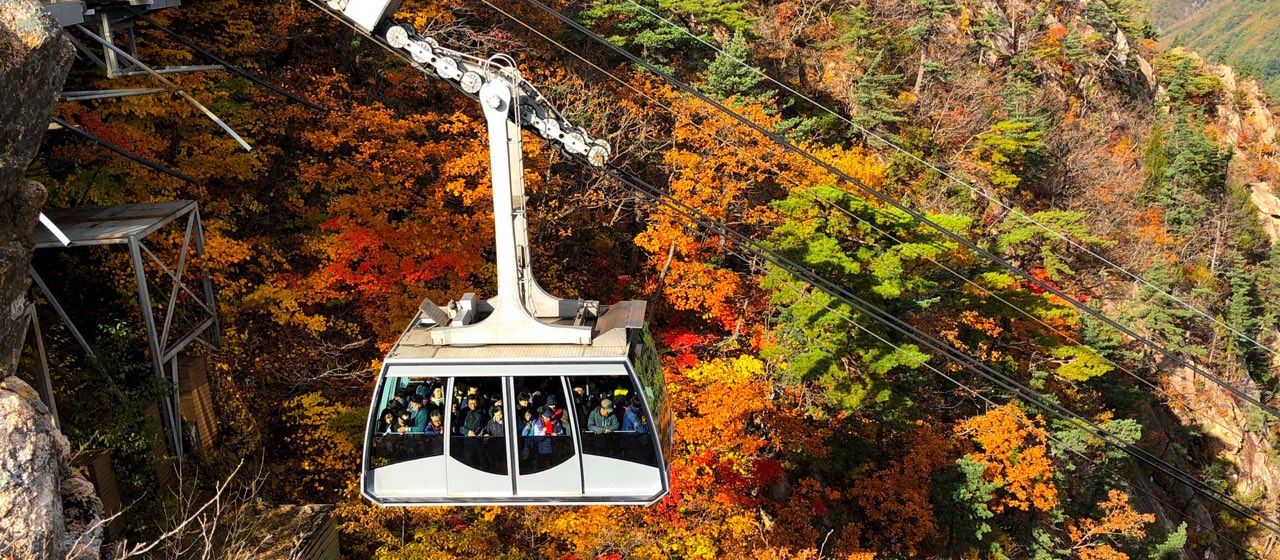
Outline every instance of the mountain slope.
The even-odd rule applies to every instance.
[[[1280,26],[1280,2],[1248,0],[1151,0],[1150,5],[1153,17],[1169,43],[1183,43],[1211,57],[1232,64],[1245,74],[1257,76],[1264,81],[1268,93],[1273,99],[1280,96],[1280,35],[1276,31]]]

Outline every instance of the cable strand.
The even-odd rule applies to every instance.
[[[793,153],[824,169],[838,178],[905,213],[977,254],[1020,276],[1032,284],[1066,301],[1076,308],[1159,353],[1168,359],[1192,371],[1273,416],[1280,417],[1280,411],[1241,389],[1208,372],[1173,352],[1075,299],[1058,288],[1013,265],[1006,260],[987,251],[965,237],[942,226],[921,213],[902,204],[895,199],[851,176],[729,108],[626,50],[610,42],[574,20],[538,0],[525,0],[549,15],[662,78],[679,89],[718,109],[725,114],[770,139],[785,150]]]
[[[874,139],[968,189],[972,192],[997,205],[1007,212],[1017,216],[1040,229],[1068,243],[1071,247],[1082,251],[1108,266],[1153,290],[1163,297],[1182,306],[1273,355],[1277,353],[1274,349],[1240,331],[1184,300],[1156,286],[1141,276],[1132,272],[1057,230],[992,196],[982,189],[959,178],[852,120],[840,113],[798,91],[790,85],[773,78],[763,71],[723,50],[718,46],[698,36],[687,29],[665,18],[633,0],[625,0],[629,3],[712,49],[718,53],[814,106],[858,129],[863,134]]]

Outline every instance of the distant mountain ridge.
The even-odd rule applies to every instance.
[[[1193,15],[1213,2],[1213,0],[1148,0],[1152,18],[1158,25],[1165,29]]]
[[[1162,31],[1164,43],[1182,43],[1216,60],[1233,65],[1244,74],[1260,78],[1273,103],[1280,98],[1280,2],[1272,0],[1147,0],[1152,18]]]

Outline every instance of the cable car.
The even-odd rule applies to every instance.
[[[521,145],[521,122],[562,150],[594,166],[603,166],[609,147],[561,118],[503,56],[484,61],[452,53],[400,26],[378,23],[378,40],[411,53],[413,58],[482,103],[488,127],[494,200],[497,294],[488,300],[469,294],[442,307],[426,299],[384,360],[372,400],[363,450],[361,492],[369,500],[384,506],[458,505],[653,504],[669,491],[668,455],[673,431],[662,374],[645,321],[646,302],[630,300],[604,306],[595,301],[555,299],[533,278],[526,220]],[[359,28],[372,33],[376,17],[370,16]]]
[[[464,346],[432,343],[430,331],[441,326],[427,313],[421,311],[386,357],[374,398],[364,454],[362,492],[380,505],[443,505],[652,504],[669,491],[664,450],[670,449],[671,416],[667,410],[662,373],[643,322],[645,302],[627,301],[610,306],[584,325],[591,329],[591,344],[499,344]],[[405,408],[392,401],[410,402],[406,409],[420,408],[429,420],[427,430],[402,429],[399,417]],[[612,431],[592,430],[588,418],[607,407],[617,421]],[[500,417],[496,425],[477,421]]]

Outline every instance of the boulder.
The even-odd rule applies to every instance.
[[[66,558],[97,559],[102,535],[102,506],[89,482],[72,472],[68,441],[53,425],[50,413],[34,390],[22,380],[12,376],[0,381],[0,514],[0,558],[28,559]],[[72,545],[75,553],[67,554]]]
[[[1260,222],[1271,243],[1280,243],[1280,200],[1268,182],[1259,182],[1248,185],[1251,200],[1258,209]]]

